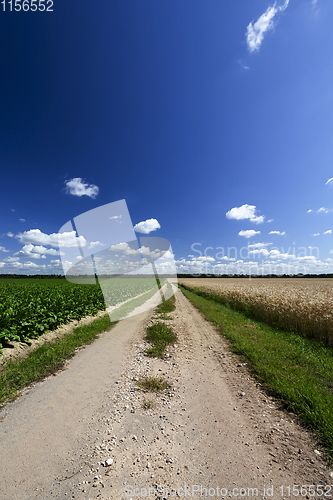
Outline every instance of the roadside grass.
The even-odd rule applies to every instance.
[[[148,356],[153,357],[157,357],[162,358],[164,355],[165,349],[167,345],[175,342],[177,338],[176,335],[171,328],[167,326],[159,321],[152,325],[147,328],[146,333],[145,340],[148,340],[153,346],[145,351]]]
[[[34,350],[24,359],[9,359],[3,362],[0,368],[0,408],[20,395],[19,391],[35,382],[39,381],[50,375],[54,374],[64,366],[66,360],[74,356],[76,349],[81,346],[89,344],[102,332],[109,329],[117,323],[111,323],[108,314],[89,324],[75,328],[72,333],[68,334],[59,340],[45,344]]]
[[[324,448],[328,458],[333,461],[333,348],[317,340],[307,339],[297,334],[276,330],[260,322],[252,321],[242,314],[209,298],[208,292],[203,297],[180,286],[183,293],[204,316],[208,320],[214,324],[226,338],[230,340],[233,351],[243,356],[254,376],[263,383],[267,391],[282,401],[286,408],[292,411],[300,417],[302,421],[314,431],[320,444]]]
[[[146,376],[138,381],[136,383],[139,388],[146,392],[158,392],[163,391],[172,387],[172,385],[166,381],[163,377],[158,378],[156,377],[150,377]]]

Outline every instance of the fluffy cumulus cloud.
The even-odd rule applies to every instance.
[[[268,257],[270,254],[269,250],[266,248],[257,248],[259,249],[254,249],[249,251],[249,255],[254,256],[261,256]]]
[[[248,243],[248,248],[257,249],[264,248],[269,246],[273,244],[271,243],[257,242],[259,243],[249,244]]]
[[[0,247],[0,251],[7,253],[10,251],[5,248],[6,247],[0,246]]]
[[[67,193],[72,195],[81,197],[82,196],[87,196],[95,199],[99,192],[99,189],[97,185],[85,183],[82,178],[78,177],[79,178],[74,178],[65,182],[66,188]]]
[[[233,208],[226,213],[226,217],[229,219],[240,220],[249,220],[254,223],[259,224],[264,222],[264,216],[259,216],[255,213],[256,211],[256,206],[252,205],[245,204],[241,206]]]
[[[269,234],[272,235],[270,234],[280,235],[282,236],[286,234],[285,231],[281,232],[276,230],[272,231],[270,231]]]
[[[330,229],[326,231],[322,234],[332,234],[332,230]]]
[[[106,245],[104,244],[99,241],[94,241],[90,243],[88,248],[91,249],[97,248],[98,247],[102,247]]]
[[[145,234],[149,234],[149,233],[158,229],[161,227],[158,221],[157,220],[152,218],[145,221],[140,222],[134,226],[134,230],[137,232]]]
[[[19,233],[16,237],[22,244],[43,245],[57,247],[60,245],[63,247],[77,247],[79,242],[81,246],[85,246],[87,243],[83,236],[77,237],[75,231],[66,232],[62,233],[57,233],[47,234],[43,233],[38,229],[33,229],[23,232],[25,233]]]
[[[19,251],[14,254],[14,256],[16,256],[26,258],[31,258],[35,259],[44,258],[46,254],[56,256],[54,255],[59,255],[59,251],[56,250],[52,248],[48,249],[46,247],[39,245],[40,246],[35,246],[32,244],[27,244]]]
[[[278,14],[283,11],[287,8],[289,4],[289,0],[286,0],[283,5],[278,5],[276,1],[272,6],[268,7],[266,11],[260,16],[258,20],[254,23],[251,22],[247,27],[246,38],[249,51],[252,52],[259,50],[264,38],[268,31],[274,29],[275,25],[275,19]]]
[[[240,236],[242,236],[246,238],[250,238],[256,236],[254,235],[260,234],[260,231],[250,230],[242,230],[237,234]]]

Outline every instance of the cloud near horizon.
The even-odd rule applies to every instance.
[[[249,51],[252,52],[259,50],[262,43],[267,32],[271,30],[275,27],[274,19],[277,14],[284,11],[289,5],[289,0],[286,0],[284,4],[278,7],[276,1],[273,6],[268,7],[266,11],[262,14],[254,24],[250,23],[247,27],[246,38]]]

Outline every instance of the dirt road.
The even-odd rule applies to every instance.
[[[187,498],[219,498],[248,497],[286,499],[293,496],[293,485],[325,485],[333,482],[312,438],[298,423],[294,416],[279,409],[277,404],[263,392],[236,355],[231,353],[228,344],[179,291],[176,310],[171,315],[173,320],[167,320],[179,337],[175,346],[170,347],[164,360],[149,358],[143,354],[148,345],[143,339],[146,327],[151,323],[151,312],[123,320],[68,362],[65,370],[36,385],[0,413],[1,466],[0,496],[1,500],[66,499],[102,499],[168,498],[177,496]],[[173,385],[165,394],[153,395],[136,389],[136,379],[144,375],[162,376]],[[303,489],[304,498],[312,495]]]

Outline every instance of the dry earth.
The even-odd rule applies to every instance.
[[[70,360],[63,371],[30,388],[16,401],[0,412],[1,466],[0,498],[5,500],[62,499],[102,499],[168,498],[177,496],[187,498],[209,498],[256,497],[261,499],[293,497],[292,485],[330,485],[333,475],[327,467],[313,438],[297,421],[296,417],[280,408],[251,377],[245,364],[230,351],[229,344],[200,314],[181,293],[177,293],[177,307],[167,322],[179,336],[176,345],[169,347],[165,359],[148,358],[144,353],[148,345],[143,339],[146,327],[157,319],[147,312],[123,320]],[[173,387],[161,395],[144,393],[136,387],[136,380],[145,375],[163,376]],[[304,497],[311,498],[310,492],[303,489]]]

